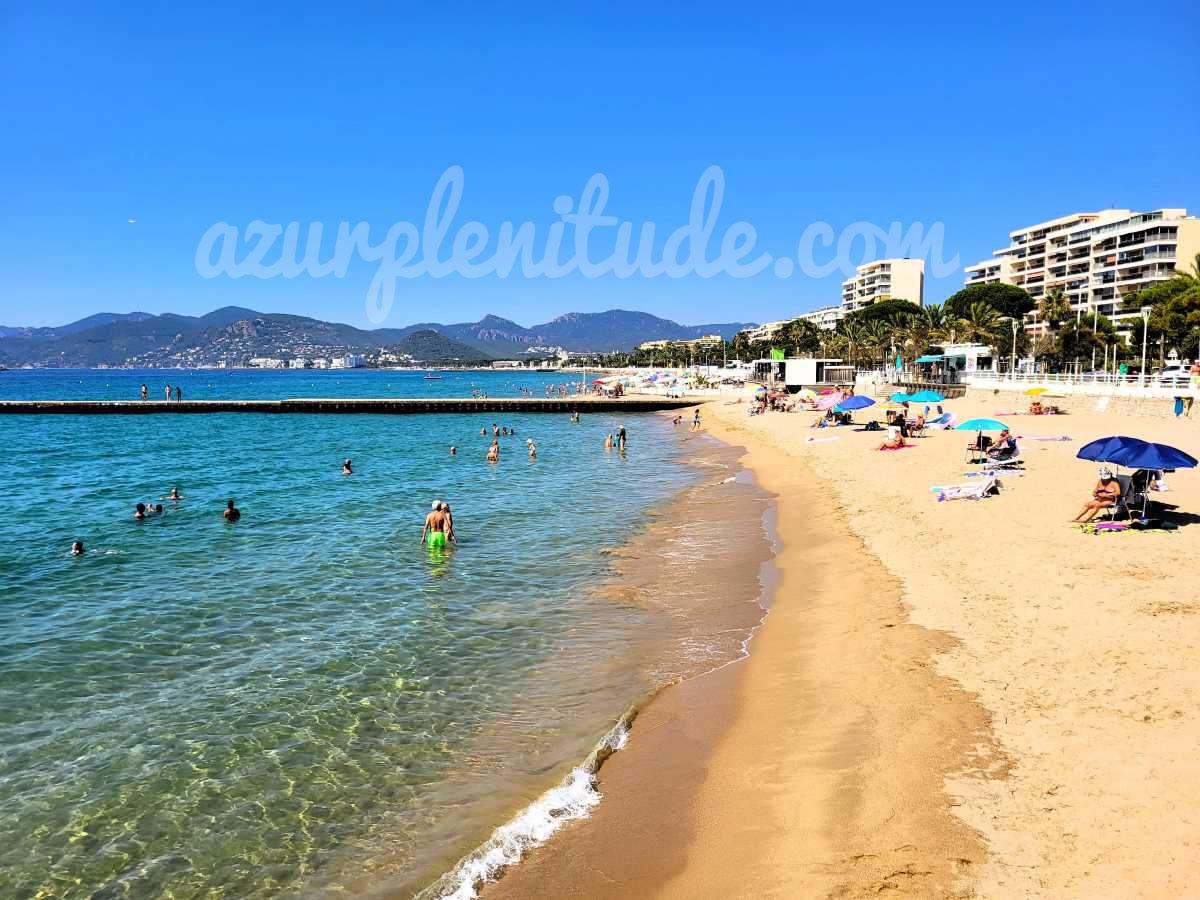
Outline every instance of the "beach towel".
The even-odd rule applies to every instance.
[[[884,452],[891,451],[896,451],[904,449],[910,449],[915,445],[907,444],[901,447],[881,447],[877,449]]]
[[[1073,439],[1068,436],[1022,436],[1018,439],[1025,440],[1047,442],[1054,442],[1069,441]]]
[[[938,502],[963,499],[978,500],[999,492],[999,485],[995,477],[982,481],[965,484],[940,486],[934,489],[938,494]]]

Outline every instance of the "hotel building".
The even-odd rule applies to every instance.
[[[890,299],[904,299],[923,306],[924,270],[924,259],[880,259],[858,266],[856,275],[842,283],[842,307],[845,314],[859,309],[878,301]]]
[[[1118,322],[1138,316],[1138,311],[1122,311],[1122,302],[1127,296],[1173,276],[1177,263],[1185,268],[1200,250],[1200,220],[1186,215],[1186,209],[1168,208],[1139,213],[1124,209],[1076,213],[1010,232],[1010,246],[994,251],[992,258],[965,268],[965,285],[1003,282],[1023,288],[1038,302],[1050,291],[1060,287],[1071,309],[1086,314],[1098,312]],[[1043,331],[1035,311],[1026,316],[1026,330]]]

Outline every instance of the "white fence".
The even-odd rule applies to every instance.
[[[1123,396],[1147,398],[1172,398],[1178,396],[1199,397],[1200,393],[1186,375],[1162,378],[1148,374],[1144,376],[1097,373],[1068,374],[1006,373],[999,374],[991,371],[961,372],[959,382],[970,387],[995,388],[1003,390],[1023,390],[1032,387],[1042,387],[1065,394],[1078,394],[1104,396]]]

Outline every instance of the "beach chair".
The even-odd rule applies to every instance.
[[[926,427],[944,426],[952,420],[952,414],[948,413],[944,413],[933,419],[927,420]]]
[[[1014,440],[1012,451],[988,457],[986,462],[991,468],[1000,469],[1013,469],[1022,467],[1024,462],[1020,452],[1020,443]]]
[[[965,499],[978,500],[999,492],[999,484],[996,478],[992,477],[975,483],[945,486],[938,489],[938,502],[950,500]]]
[[[1122,491],[1112,506],[1101,511],[1098,517],[1114,522],[1118,516],[1131,517],[1131,506],[1134,501],[1135,490],[1132,477],[1124,475],[1117,475],[1116,478]]]

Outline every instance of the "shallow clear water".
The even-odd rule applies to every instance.
[[[648,685],[642,654],[664,618],[644,605],[614,602],[591,589],[611,572],[605,549],[624,543],[643,524],[643,514],[697,477],[677,458],[671,424],[658,416],[625,416],[632,440],[626,457],[600,449],[617,420],[596,414],[573,426],[565,416],[528,414],[504,419],[517,430],[495,467],[483,462],[492,416],[327,416],[221,414],[169,416],[0,416],[0,778],[0,896],[252,897],[324,891],[383,855],[389,872],[416,872],[465,850],[516,795],[539,789]],[[433,383],[402,373],[0,372],[0,399],[136,396],[138,384],[182,383],[185,398],[226,397],[465,395],[479,385],[492,396],[514,396],[514,383],[540,389],[563,376],[469,373]],[[451,502],[462,544],[444,555],[418,547],[419,526],[433,498]],[[132,520],[132,505],[164,495],[173,484],[188,498],[143,524]],[[235,498],[244,518],[232,527],[220,518],[226,497]],[[527,436],[539,444],[536,463],[522,449]],[[74,539],[86,541],[86,556],[69,555]],[[346,456],[356,463],[352,478],[339,474]]]

